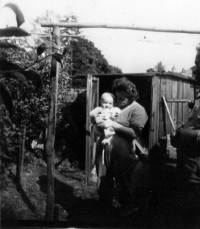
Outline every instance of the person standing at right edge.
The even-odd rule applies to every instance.
[[[191,227],[200,228],[200,90],[197,85],[200,85],[200,49],[197,47],[197,53],[195,61],[196,69],[195,74],[195,78],[197,82],[195,87],[194,94],[194,105],[189,116],[188,121],[184,127],[177,130],[175,134],[171,135],[171,145],[177,148],[177,178],[180,195],[181,199],[179,216],[181,223],[185,224],[184,226],[191,228]]]

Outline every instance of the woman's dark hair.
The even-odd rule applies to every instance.
[[[130,102],[137,100],[139,97],[138,92],[134,83],[133,83],[126,78],[125,77],[121,77],[123,78],[115,79],[113,83],[112,89],[115,95],[116,91],[118,91],[122,92],[125,97],[127,97]]]

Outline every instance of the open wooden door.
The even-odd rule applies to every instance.
[[[149,139],[149,151],[157,144],[158,140],[159,122],[159,115],[160,97],[160,80],[159,76],[153,76],[152,80],[151,97],[151,101],[150,118],[150,122]]]
[[[86,185],[88,184],[89,178],[92,168],[94,164],[96,150],[95,143],[95,137],[93,132],[93,128],[90,122],[90,119],[89,114],[91,110],[98,106],[99,106],[99,78],[95,77],[91,76],[93,75],[88,75],[87,78],[87,88],[86,107],[86,137],[85,164],[85,171]]]

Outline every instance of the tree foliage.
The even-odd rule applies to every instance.
[[[155,69],[156,71],[161,73],[165,72],[165,66],[163,65],[161,61],[160,62],[159,61],[155,67]]]
[[[120,69],[110,66],[99,50],[94,45],[94,44],[86,39],[69,37],[72,35],[78,36],[80,33],[78,29],[61,29],[61,34],[68,35],[61,38],[61,47],[58,51],[57,45],[53,42],[55,35],[51,33],[50,28],[43,30],[50,35],[47,37],[35,39],[35,48],[31,47],[31,51],[26,52],[24,48],[29,47],[29,40],[25,37],[19,41],[14,38],[9,38],[9,47],[0,46],[1,50],[0,81],[0,87],[6,89],[1,91],[1,102],[3,102],[7,109],[4,109],[1,103],[1,111],[3,119],[1,123],[2,131],[2,136],[1,140],[2,150],[10,157],[14,159],[19,147],[21,135],[25,126],[27,130],[26,135],[26,146],[30,148],[30,143],[34,138],[38,138],[46,130],[49,107],[49,76],[51,65],[51,58],[55,58],[57,62],[61,65],[58,82],[58,101],[56,139],[59,139],[69,133],[69,120],[62,113],[63,102],[69,83],[71,74],[100,73],[121,73]],[[79,115],[84,113],[78,120],[83,120],[80,125],[84,128],[85,122],[85,95],[83,94],[78,106],[81,110]],[[56,16],[61,21],[76,22],[76,16],[64,17]],[[47,18],[43,17],[36,19],[34,23],[45,21],[49,21],[52,17],[52,13],[46,13]],[[76,114],[77,108],[76,103],[72,109]],[[13,115],[9,117],[8,109]],[[85,136],[80,136],[85,142]],[[78,133],[74,131],[74,136]],[[4,44],[8,43],[6,40]]]
[[[22,30],[10,27],[12,28],[1,30],[2,34],[8,36],[13,33],[16,33],[14,38],[7,38],[0,43],[1,53],[0,62],[1,60],[0,71],[0,85],[1,89],[0,93],[1,122],[2,133],[1,140],[1,148],[3,153],[15,161],[18,151],[22,134],[25,127],[27,128],[26,137],[27,146],[30,150],[30,143],[31,139],[40,137],[41,133],[45,132],[47,121],[49,106],[49,76],[51,65],[51,58],[55,58],[57,62],[61,63],[62,68],[59,75],[63,78],[62,73],[67,70],[68,67],[65,61],[67,59],[67,55],[60,54],[63,50],[59,50],[53,40],[54,38],[54,34],[52,34],[52,41],[46,38],[41,41],[41,39],[36,40],[36,48],[31,50],[30,52],[25,52],[25,47],[29,46],[28,39],[24,38],[19,40],[14,39],[19,35],[25,35],[18,32]],[[16,44],[20,42],[20,46]],[[15,8],[16,12],[19,9]],[[10,5],[14,8],[12,4]]]
[[[96,48],[92,42],[84,38],[78,38],[80,39],[75,39],[71,41],[70,46],[71,57],[72,63],[72,75],[79,74],[84,74],[91,73],[95,74],[116,73],[121,73],[121,70],[115,67],[110,66],[107,61],[102,54],[101,51]]]

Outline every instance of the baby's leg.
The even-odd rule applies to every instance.
[[[105,138],[109,138],[109,137],[114,135],[115,133],[114,128],[110,127],[109,127],[105,129],[104,130],[104,134]]]
[[[103,139],[102,144],[104,145],[108,144],[109,145],[110,144],[110,140],[111,140],[113,135],[112,135],[108,137]]]

